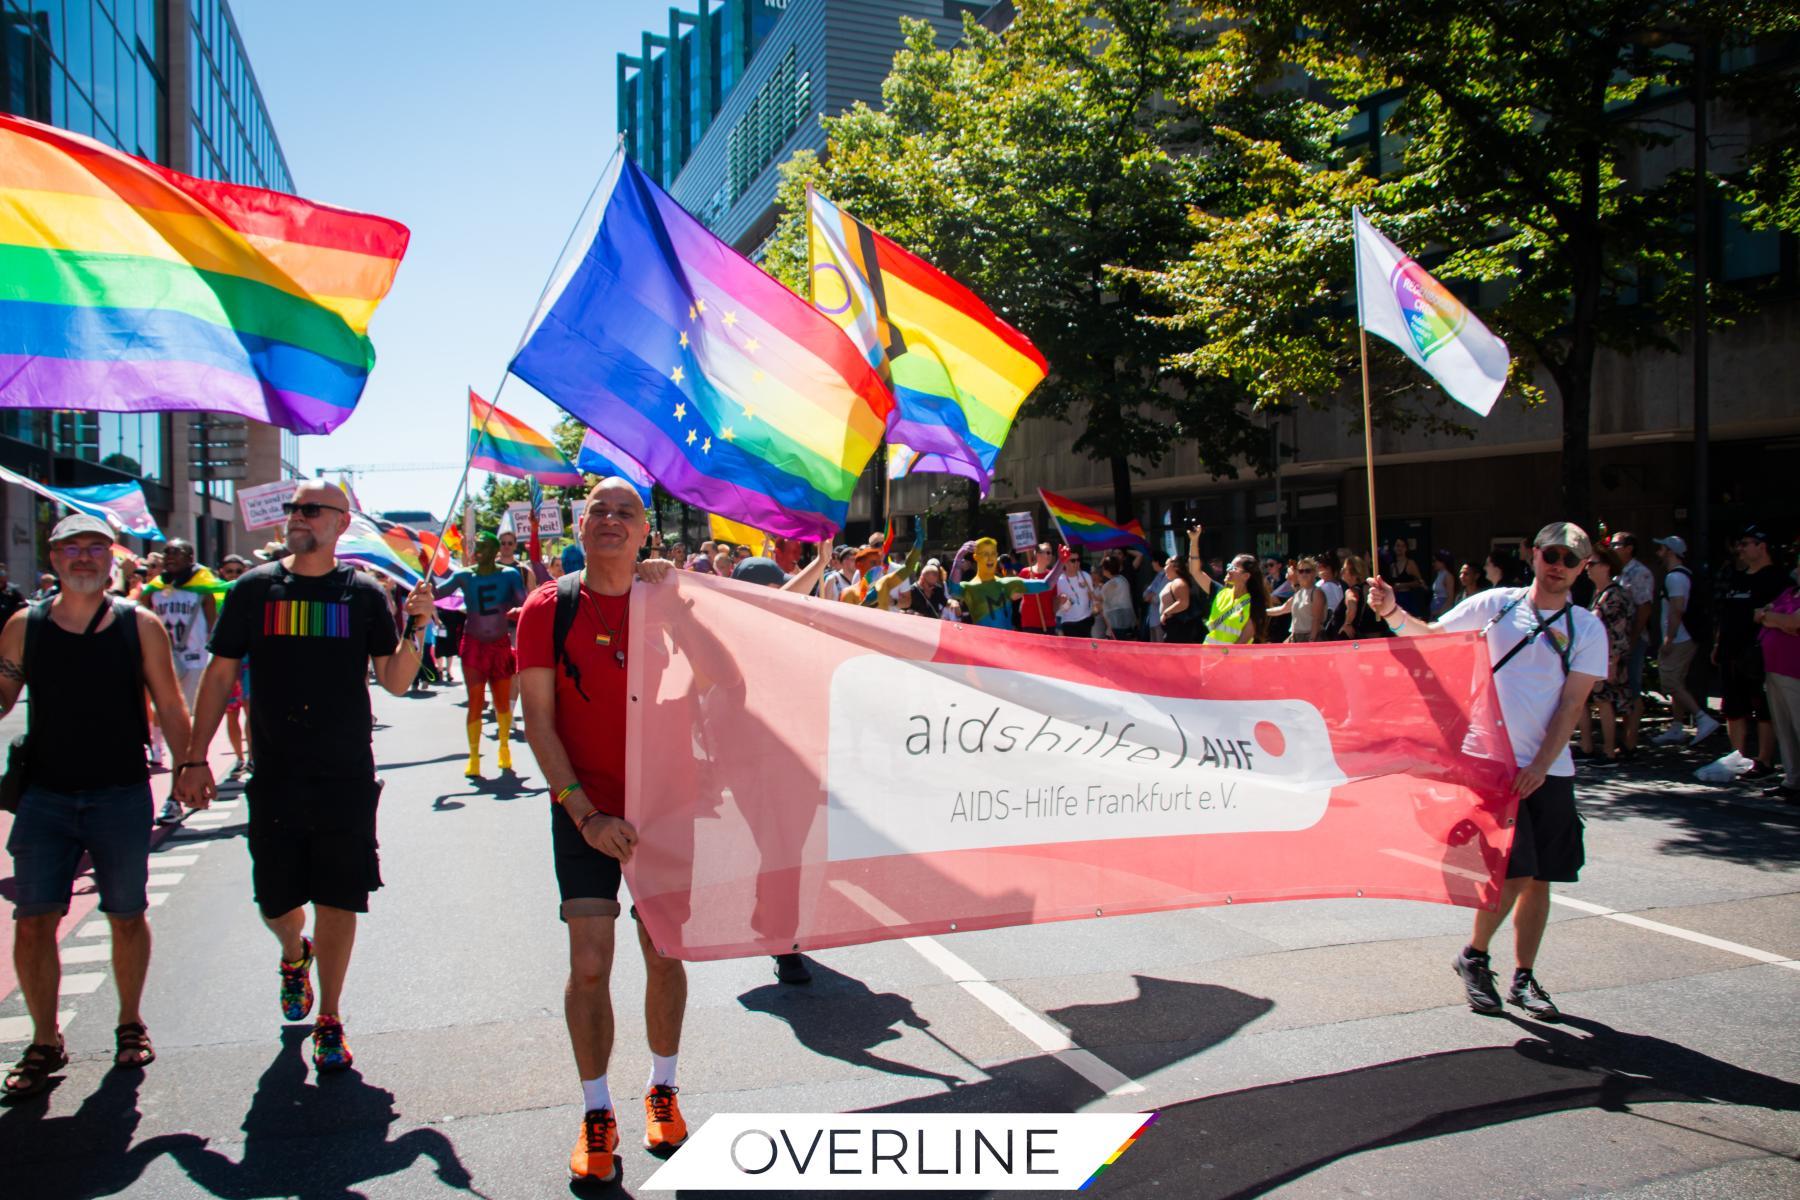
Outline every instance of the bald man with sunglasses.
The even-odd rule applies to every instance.
[[[1610,662],[1606,629],[1591,611],[1574,604],[1568,592],[1593,550],[1588,534],[1570,522],[1554,522],[1540,530],[1533,542],[1534,582],[1527,588],[1493,588],[1467,598],[1430,624],[1399,609],[1391,585],[1380,579],[1370,580],[1369,605],[1397,636],[1480,630],[1487,641],[1500,708],[1518,769],[1512,789],[1519,799],[1513,844],[1499,906],[1492,912],[1477,910],[1471,942],[1451,964],[1464,983],[1470,1009],[1482,1015],[1500,1015],[1505,1010],[1490,967],[1489,942],[1509,913],[1514,917],[1516,969],[1507,999],[1538,1020],[1557,1021],[1561,1013],[1535,977],[1534,967],[1548,919],[1552,882],[1575,882],[1585,858],[1581,823],[1574,798],[1574,767],[1568,743],[1595,687],[1607,677]]]

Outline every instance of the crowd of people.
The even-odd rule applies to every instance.
[[[1201,526],[1187,530],[1185,552],[1118,549],[1097,556],[1043,542],[1016,556],[985,537],[934,553],[877,536],[860,545],[664,543],[627,481],[607,480],[593,488],[574,543],[543,562],[508,533],[478,533],[469,561],[444,578],[404,588],[335,557],[350,516],[341,490],[303,482],[287,505],[285,538],[250,562],[232,555],[210,570],[179,540],[140,560],[122,551],[106,523],[77,514],[50,533],[52,579],[27,597],[0,578],[0,710],[31,684],[30,728],[0,790],[18,811],[8,843],[17,874],[15,958],[34,1036],[2,1087],[8,1103],[39,1095],[68,1061],[57,1021],[57,933],[82,855],[89,857],[112,941],[119,1004],[115,1064],[140,1069],[156,1058],[139,1006],[151,952],[146,890],[152,818],[171,821],[217,797],[209,746],[224,722],[248,799],[253,899],[280,948],[278,1006],[287,1021],[313,1020],[312,1059],[320,1072],[351,1065],[341,1006],[359,919],[380,883],[371,682],[396,695],[463,674],[470,777],[482,774],[483,718],[490,702],[498,729],[497,769],[512,770],[513,700],[522,701],[532,752],[549,794],[552,855],[571,962],[564,1004],[584,1110],[569,1169],[576,1179],[617,1179],[618,1122],[607,1071],[614,1033],[609,980],[622,874],[639,836],[624,814],[629,593],[681,571],[712,574],[890,614],[1050,636],[1240,647],[1478,630],[1486,640],[1516,760],[1519,815],[1500,907],[1477,913],[1470,942],[1452,963],[1474,1011],[1497,1014],[1509,1002],[1546,1021],[1560,1014],[1534,973],[1554,883],[1576,880],[1585,856],[1574,791],[1578,756],[1605,770],[1637,753],[1651,681],[1666,698],[1670,721],[1652,743],[1703,742],[1723,727],[1752,778],[1791,802],[1800,792],[1800,586],[1763,527],[1745,528],[1715,588],[1697,583],[1681,537],[1659,537],[1646,557],[1630,532],[1596,542],[1566,521],[1545,526],[1522,559],[1497,551],[1478,565],[1441,552],[1422,562],[1398,539],[1371,561],[1346,549],[1284,559],[1203,556]],[[639,925],[652,1070],[644,1091],[644,1145],[666,1155],[686,1138],[675,1076],[687,986],[684,964],[661,954]],[[1490,964],[1490,941],[1512,916],[1516,970],[1503,999]],[[1716,716],[1693,681],[1703,647],[1723,701]],[[798,985],[809,977],[801,954],[777,956],[776,977]],[[156,814],[150,778],[167,765],[172,791]]]

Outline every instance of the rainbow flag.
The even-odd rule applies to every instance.
[[[1039,495],[1058,527],[1065,542],[1072,547],[1095,549],[1141,548],[1148,552],[1150,547],[1140,523],[1134,520],[1121,525],[1112,523],[1094,509],[1039,488]]]
[[[351,512],[349,516],[349,526],[340,537],[334,553],[339,560],[351,562],[399,582],[409,588],[417,584],[421,577],[418,562],[403,557],[371,518],[359,512]]]
[[[185,176],[60,129],[0,114],[0,407],[111,411],[198,410],[234,413],[306,434],[329,434],[353,412],[375,360],[366,326],[396,276],[410,233],[395,221],[318,205],[292,196]]]
[[[654,480],[645,469],[595,430],[588,429],[578,452],[576,465],[583,472],[597,476],[601,479],[618,476],[631,482],[647,508],[652,504]]]
[[[832,322],[716,237],[620,154],[604,176],[574,253],[560,265],[510,369],[642,465],[661,487],[682,501],[773,534],[819,540],[843,524],[856,480],[882,438],[892,402],[878,374]]]
[[[509,415],[481,398],[471,388],[469,392],[470,410],[470,466],[520,479],[536,475],[545,482],[558,486],[581,487],[584,482],[583,476],[552,442],[523,422]]]
[[[888,427],[890,479],[914,470],[956,474],[977,480],[985,494],[1001,446],[1024,399],[1047,374],[1046,362],[1030,341],[994,313],[960,283],[843,212],[824,197],[808,191],[808,234],[813,304],[838,324],[889,383],[896,407]]]

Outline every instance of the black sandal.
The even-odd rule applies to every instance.
[[[3,1087],[6,1102],[19,1102],[39,1095],[49,1087],[52,1074],[68,1065],[69,1061],[60,1035],[57,1044],[35,1044],[29,1045],[20,1060],[6,1075]]]
[[[156,1061],[156,1053],[143,1023],[130,1023],[116,1027],[115,1034],[116,1047],[114,1061],[115,1068],[140,1069]],[[144,1056],[131,1061],[125,1060],[127,1054]]]

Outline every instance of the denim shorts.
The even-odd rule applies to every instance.
[[[74,883],[84,853],[91,857],[101,911],[114,916],[134,916],[147,911],[148,860],[154,803],[149,782],[66,794],[32,786],[25,789],[6,845],[14,864],[16,895],[14,906],[15,919],[67,912]]]

